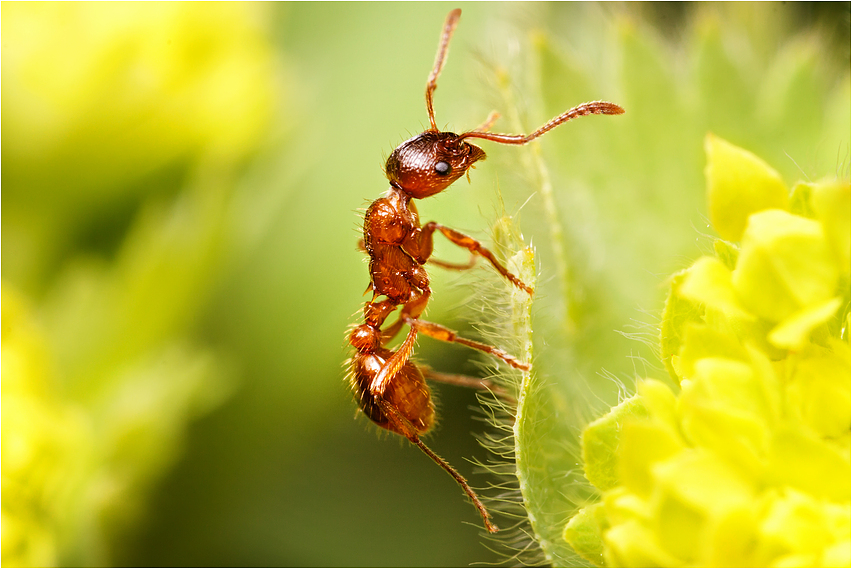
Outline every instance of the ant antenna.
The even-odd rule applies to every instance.
[[[485,122],[473,130],[472,132],[487,132],[500,117],[500,113],[496,111],[492,111],[487,118]]]
[[[433,98],[433,94],[437,86],[436,82],[445,64],[449,43],[453,33],[458,23],[461,13],[461,9],[455,9],[449,13],[446,20],[442,31],[437,54],[432,71],[428,79],[426,89],[426,103],[430,124],[430,130],[434,132],[439,132],[434,117]]]
[[[625,113],[624,109],[613,103],[602,101],[596,101],[579,105],[550,120],[537,130],[528,135],[517,135],[493,133],[486,132],[482,127],[459,135],[457,139],[472,138],[479,138],[505,144],[523,145],[539,137],[555,127],[576,117],[594,114],[618,115]]]

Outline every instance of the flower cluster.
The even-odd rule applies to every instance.
[[[3,129],[2,422],[2,559],[7,566],[106,566],[118,563],[127,550],[119,545],[141,517],[153,489],[178,458],[190,421],[225,401],[236,379],[224,355],[199,338],[197,325],[242,239],[242,203],[249,212],[256,197],[240,200],[237,180],[244,163],[258,151],[268,131],[277,95],[275,53],[269,37],[265,8],[252,5],[22,4],[3,7],[3,110],[9,119]],[[260,235],[256,221],[251,234]]]
[[[34,320],[30,309],[19,295],[3,284],[2,293],[2,490],[4,498],[2,512],[2,554],[5,563],[11,566],[48,566],[54,564],[61,545],[57,538],[57,529],[65,512],[71,507],[70,498],[79,476],[80,465],[91,452],[91,439],[77,409],[57,397],[56,377],[43,332]]]
[[[711,222],[721,238],[714,243],[715,256],[703,257],[673,278],[661,325],[661,356],[678,391],[653,378],[639,382],[637,394],[588,426],[583,435],[584,475],[602,493],[601,501],[582,509],[568,522],[563,536],[579,555],[600,566],[850,566],[850,181],[799,183],[789,192],[777,172],[752,154],[711,135],[706,140],[708,206]]]

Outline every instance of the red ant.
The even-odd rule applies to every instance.
[[[561,124],[576,117],[592,114],[622,114],[625,110],[612,103],[599,101],[579,105],[554,118],[529,135],[498,134],[487,132],[499,115],[492,113],[484,124],[473,130],[459,134],[439,131],[434,117],[433,96],[461,10],[456,8],[447,16],[440,39],[436,59],[426,87],[426,103],[430,126],[426,131],[404,142],[393,151],[386,163],[385,172],[390,184],[389,190],[370,205],[365,214],[362,248],[369,256],[371,301],[364,308],[364,324],[354,327],[349,334],[349,342],[357,351],[350,360],[349,381],[362,411],[377,425],[407,438],[452,476],[473,502],[489,532],[498,531],[485,507],[464,478],[451,466],[425,445],[420,439],[435,423],[435,411],[424,373],[434,379],[481,388],[490,386],[486,381],[438,374],[420,368],[410,359],[418,333],[444,341],[458,343],[488,353],[521,370],[530,370],[532,366],[495,347],[461,337],[444,326],[421,319],[431,295],[428,275],[424,267],[432,255],[434,233],[438,231],[453,243],[470,251],[472,259],[467,265],[455,265],[432,260],[433,264],[458,269],[472,267],[477,255],[486,258],[497,271],[514,285],[532,295],[534,291],[504,267],[491,252],[475,239],[435,222],[421,225],[414,200],[438,194],[468,172],[475,163],[486,158],[483,150],[464,139],[478,138],[505,144],[524,145]],[[406,323],[411,328],[396,352],[385,347]],[[387,317],[400,306],[399,318],[385,329],[381,328]]]

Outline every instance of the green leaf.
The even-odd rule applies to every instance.
[[[603,545],[601,534],[608,526],[602,503],[583,508],[574,516],[569,521],[564,530],[563,537],[580,556],[597,566],[604,566]]]
[[[564,420],[567,415],[568,402],[561,398],[559,393],[545,388],[535,369],[521,374],[514,428],[516,470],[521,494],[532,531],[547,561],[555,565],[564,565],[575,556],[563,538],[564,512],[571,510],[573,506],[568,498],[565,486],[566,478],[557,474],[571,472],[577,460],[564,453],[563,441],[555,435],[568,436],[571,430]],[[533,361],[532,328],[532,297],[522,291],[512,290],[510,307],[512,327],[520,351],[517,355],[526,361]],[[528,248],[517,253],[506,266],[523,281],[531,286],[535,281],[535,266],[533,250]]]
[[[790,197],[790,212],[794,214],[813,219],[816,216],[811,203],[813,184],[800,181],[794,185]]]
[[[689,270],[684,270],[672,276],[669,282],[670,288],[663,312],[660,330],[660,357],[673,380],[679,382],[682,375],[680,371],[678,362],[683,341],[683,332],[688,322],[703,323],[703,309],[696,303],[681,296],[678,291],[687,278]]]
[[[718,259],[730,270],[734,270],[739,254],[739,248],[736,244],[720,239],[716,239],[713,244],[715,253]]]
[[[603,417],[589,424],[584,431],[582,437],[582,452],[585,476],[590,483],[600,490],[609,490],[619,484],[617,453],[621,443],[620,438],[624,422],[632,418],[647,417],[647,410],[639,396],[634,396],[614,407]]]

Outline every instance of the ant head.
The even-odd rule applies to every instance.
[[[466,173],[476,162],[485,158],[485,152],[478,147],[466,142],[455,133],[428,130],[404,142],[393,151],[386,162],[385,173],[391,184],[403,190],[414,198],[418,199],[430,196],[441,192]]]

